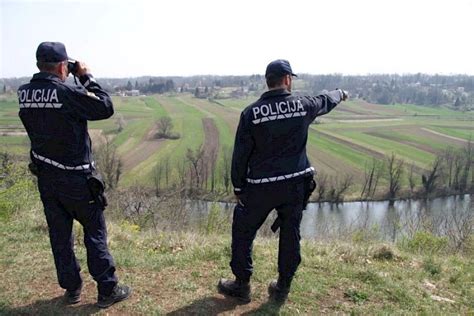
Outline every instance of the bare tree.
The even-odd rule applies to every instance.
[[[190,180],[195,183],[191,185],[191,186],[197,189],[201,188],[202,182],[202,173],[203,169],[202,164],[204,152],[201,148],[197,148],[197,149],[193,151],[192,149],[188,148],[186,153],[186,157],[189,161],[191,164],[192,169],[192,173],[193,173],[195,177]]]
[[[472,237],[474,233],[474,213],[466,209],[459,209],[458,207],[454,207],[447,216],[447,227],[446,232],[447,236],[451,241],[456,250],[461,250],[467,245],[469,241]],[[466,206],[472,210],[474,205],[474,201],[471,201],[470,206]]]
[[[222,159],[222,178],[223,180],[226,193],[229,193],[231,178],[231,168],[232,152],[232,148],[228,146],[224,146],[223,148]]]
[[[395,154],[393,152],[392,155],[386,159],[387,161],[387,168],[389,183],[389,187],[388,196],[390,199],[394,199],[400,189],[401,179],[403,173],[403,169],[404,161],[397,159]]]
[[[459,185],[459,186],[462,192],[468,189],[468,182],[469,174],[471,173],[472,178],[471,179],[471,185],[474,185],[474,152],[471,140],[470,139],[466,146],[463,150],[464,162],[464,166],[460,176]]]
[[[120,114],[117,114],[117,117],[115,121],[117,126],[117,132],[120,133],[124,128],[126,124],[126,122],[122,114],[118,113]]]
[[[210,168],[211,168],[211,192],[214,192],[215,188],[216,179],[216,175],[215,160],[212,160],[211,164],[212,164]]]
[[[200,166],[201,180],[201,184],[200,188],[207,190],[208,186],[209,171],[210,171],[211,160],[203,154],[203,156],[201,159]]]
[[[448,189],[452,187],[453,176],[454,170],[454,164],[456,157],[457,156],[452,147],[448,147],[444,152],[441,157],[443,162],[444,162],[445,168],[442,169],[446,171],[445,181],[446,180],[447,182]]]
[[[460,192],[461,192],[465,189],[461,183],[462,172],[465,165],[463,151],[459,151],[455,153],[453,161],[452,174],[452,181],[450,181],[451,186],[449,187]]]
[[[384,168],[383,163],[378,162],[374,157],[370,166],[366,164],[364,180],[364,184],[361,193],[361,198],[366,197],[364,198],[373,197],[375,193],[381,176]]]
[[[160,192],[161,188],[161,184],[164,171],[165,168],[163,163],[161,162],[163,161],[159,161],[155,166],[153,169],[153,180],[155,191],[155,195],[158,196]]]
[[[318,195],[317,201],[319,202],[323,200],[327,187],[328,183],[328,178],[327,174],[321,172],[320,174],[319,172],[316,178]]]
[[[430,171],[428,175],[423,174],[422,177],[422,182],[425,192],[426,195],[428,195],[434,191],[437,187],[437,180],[439,176],[439,170],[441,163],[441,158],[437,157],[433,163]]]
[[[333,202],[338,203],[343,201],[343,196],[347,191],[353,184],[353,176],[349,174],[347,174],[341,179],[337,177],[336,177],[331,184],[331,185],[330,189],[328,193],[328,196],[331,202]]]
[[[409,181],[410,191],[412,195],[413,195],[416,184],[415,181],[415,172],[414,174],[415,165],[413,164],[410,165],[408,180]]]
[[[169,184],[170,168],[170,160],[168,156],[163,159],[164,170],[165,176],[165,184],[166,188],[169,188]]]
[[[105,137],[105,144],[102,144],[96,151],[95,155],[97,160],[98,168],[102,173],[106,184],[109,188],[114,189],[116,188],[121,176],[122,172],[122,163],[118,154],[116,146],[112,142],[108,137]]]
[[[188,166],[186,160],[186,158],[182,158],[184,159],[179,160],[177,164],[178,178],[179,181],[178,186],[182,188],[186,188],[187,181],[186,181],[188,178]],[[182,191],[185,192],[186,192],[186,190]]]

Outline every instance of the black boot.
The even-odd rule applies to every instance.
[[[98,299],[97,306],[101,308],[106,308],[116,303],[124,300],[128,298],[130,295],[132,291],[128,286],[124,285],[119,285],[117,284],[113,289],[111,294],[107,296],[102,295],[98,294]]]
[[[66,304],[70,305],[79,303],[81,299],[81,296],[82,284],[78,289],[74,290],[66,290],[64,294],[64,297]]]
[[[237,278],[236,280],[220,279],[217,287],[220,294],[237,298],[240,301],[244,303],[248,303],[251,301],[250,294],[250,285],[249,281],[243,281]]]
[[[268,289],[269,296],[271,301],[274,301],[275,303],[282,304],[285,302],[288,296],[290,290],[292,279],[293,278],[285,278],[279,277],[278,280],[274,280],[269,284]]]

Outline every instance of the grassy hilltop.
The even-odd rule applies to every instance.
[[[74,306],[63,306],[61,299],[63,292],[57,285],[55,271],[48,238],[47,227],[34,184],[29,176],[16,173],[13,184],[2,183],[0,211],[0,315],[87,315],[91,314],[108,315],[152,314],[187,315],[191,314],[212,315],[264,315],[280,313],[284,315],[329,313],[360,314],[472,314],[474,310],[474,239],[467,240],[462,252],[453,250],[446,238],[421,231],[396,243],[382,243],[372,238],[370,230],[362,230],[335,240],[305,240],[302,244],[303,261],[298,272],[288,302],[280,309],[268,303],[266,289],[270,280],[276,276],[277,240],[271,235],[257,237],[254,249],[255,273],[252,280],[253,300],[249,305],[241,305],[216,293],[216,283],[220,277],[230,277],[230,219],[222,216],[217,208],[199,222],[190,226],[168,209],[155,210],[159,213],[169,213],[168,223],[175,229],[144,228],[126,219],[119,209],[109,208],[107,212],[110,249],[115,258],[120,280],[134,287],[133,297],[104,311],[95,308],[96,296],[95,284],[87,273],[85,250],[79,225],[75,225],[76,247],[85,283],[82,302]]]

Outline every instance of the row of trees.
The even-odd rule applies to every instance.
[[[351,175],[346,174],[330,177],[321,170],[317,176],[318,187],[313,195],[314,200],[319,201],[342,202],[349,192],[353,198],[359,189],[359,198],[363,200],[409,198],[417,198],[453,194],[469,193],[474,191],[474,149],[472,144],[469,140],[463,148],[457,149],[450,147],[446,149],[438,155],[429,168],[423,169],[416,165],[410,164],[399,158],[393,153],[383,159],[374,159],[366,164],[363,178],[359,182]],[[232,153],[232,148],[225,146],[218,160],[217,153],[206,153],[202,147],[194,149],[188,148],[181,158],[164,157],[157,162],[152,173],[153,189],[157,196],[165,192],[179,189],[185,196],[202,197],[208,194],[215,196],[228,196],[231,192],[231,181],[230,176]],[[116,151],[116,147],[106,138],[105,143],[100,145],[95,153],[97,162],[109,188],[116,188],[123,171],[122,164]],[[171,133],[172,126],[164,116],[157,123],[160,133],[166,135]]]
[[[162,159],[155,165],[153,171],[153,180],[154,190],[157,195],[169,190],[174,190],[178,187],[184,195],[198,197],[208,194],[215,195],[228,195],[231,190],[231,182],[230,175],[232,152],[231,147],[225,146],[219,161],[211,158],[218,155],[214,153],[205,152],[202,147],[194,149],[188,148],[182,158],[173,161],[169,156]]]
[[[449,76],[420,74],[408,75],[381,75],[345,76],[337,74],[327,75],[313,75],[301,74],[297,80],[303,80],[305,84],[298,84],[298,92],[303,93],[317,94],[326,89],[341,87],[349,91],[354,95],[373,103],[383,104],[404,103],[423,105],[450,105],[457,109],[474,109],[474,76],[460,75],[453,75]],[[206,95],[206,88],[210,91],[215,87],[229,87],[242,88],[257,95],[265,89],[265,78],[261,75],[253,75],[249,76],[209,76],[175,77],[151,77],[125,78],[121,79],[109,78],[99,79],[100,83],[109,91],[139,90],[144,93],[189,92],[199,95]],[[9,86],[13,92],[22,84],[28,82],[30,78],[10,78],[1,80],[4,87]]]
[[[460,149],[448,148],[437,156],[429,169],[425,170],[412,164],[408,164],[393,153],[383,159],[374,159],[366,164],[360,195],[360,200],[385,199],[393,200],[399,198],[417,198],[453,194],[474,193],[474,149],[472,143],[468,142],[465,147]],[[317,201],[324,201],[339,202],[343,200],[345,194],[356,184],[351,175],[331,178],[323,172],[318,175]]]
[[[424,169],[400,159],[393,153],[383,159],[374,159],[366,165],[362,182],[357,183],[353,175],[343,174],[336,177],[330,177],[322,171],[318,173],[317,178],[318,187],[312,198],[317,201],[342,202],[349,192],[354,197],[355,191],[360,190],[359,198],[363,200],[409,198],[418,198],[443,195],[468,193],[474,191],[474,151],[471,141],[465,147],[460,149],[448,148],[439,154],[429,169]],[[155,192],[159,193],[176,187],[183,188],[189,195],[200,196],[211,193],[215,195],[229,194],[231,189],[230,173],[232,148],[226,147],[219,161],[214,161],[206,158],[203,150],[198,148],[194,150],[188,149],[184,157],[171,166],[171,158],[166,158],[157,163],[153,175]],[[177,177],[177,181],[171,180]]]
[[[160,94],[168,92],[175,92],[175,84],[173,79],[165,79],[149,78],[148,81],[139,83],[137,79],[133,85],[129,79],[126,84],[122,84],[114,86],[114,91],[125,91],[138,90],[143,93],[154,94]]]
[[[308,82],[310,92],[317,93],[325,89],[331,89],[334,87],[343,87],[354,95],[373,103],[382,104],[405,103],[423,105],[450,105],[459,109],[472,109],[474,106],[474,78],[471,76],[447,76],[415,74],[417,75],[379,75],[357,76],[328,75],[322,76],[303,75],[301,78]]]

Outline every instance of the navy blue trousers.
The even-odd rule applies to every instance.
[[[279,232],[278,271],[281,277],[288,278],[293,277],[301,261],[300,248],[300,225],[302,217],[304,198],[304,178],[300,178],[289,181],[284,181],[264,184],[248,185],[244,193],[239,197],[245,206],[237,204],[233,213],[232,236],[232,258],[230,264],[233,273],[236,277],[246,281],[250,279],[253,271],[252,252],[252,246],[258,230],[272,210],[276,209],[282,221]]]
[[[115,274],[115,265],[107,246],[107,231],[103,212],[104,208],[95,202],[88,188],[86,175],[72,172],[49,170],[43,170],[38,177],[38,186],[48,225],[51,245],[59,283],[61,287],[67,290],[75,290],[82,286],[82,280],[80,274],[80,266],[74,254],[74,237],[72,232],[73,220],[77,220],[83,227],[84,237],[84,242],[87,252],[87,261],[89,272],[97,283],[99,294],[109,295],[117,282],[117,278]]]

